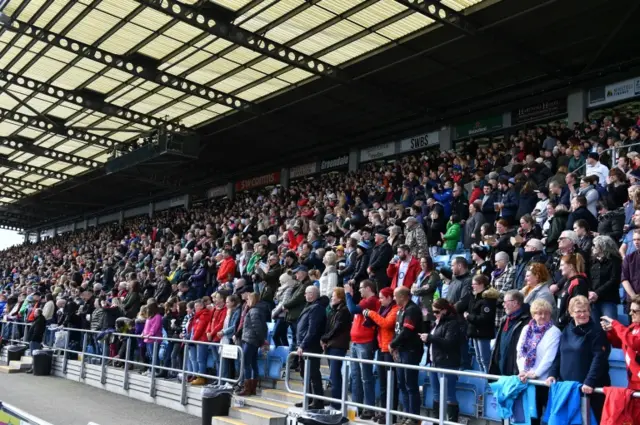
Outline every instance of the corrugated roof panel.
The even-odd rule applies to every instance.
[[[13,0],[15,1],[8,2],[4,9],[3,10],[3,14],[15,18],[16,10],[26,1],[30,1],[28,0]]]
[[[236,11],[242,8],[252,1],[253,0],[217,0],[213,1],[212,2],[220,5],[229,9]]]
[[[47,178],[39,181],[38,183],[45,186],[51,186],[59,182],[59,180],[54,178]]]
[[[87,44],[92,44],[113,27],[119,23],[119,22],[125,15],[119,17],[104,12],[100,10],[94,9],[85,16],[80,23],[72,28],[66,35],[71,39],[81,41]]]
[[[5,93],[3,92],[1,93],[0,94],[0,104],[3,108],[8,109],[12,109],[18,106],[19,105],[18,101],[14,99]]]
[[[9,159],[16,162],[23,163],[29,160],[35,156],[32,154],[19,151],[15,151],[15,153],[9,157]]]
[[[119,93],[118,97],[110,100],[110,103],[115,104],[113,105],[123,106],[135,100],[145,94],[149,92],[139,88],[135,88],[128,86],[129,90],[124,91]]]
[[[190,96],[184,99],[183,98],[183,102],[189,105],[194,109],[205,104],[209,102],[209,100],[201,97],[195,96]]]
[[[55,148],[55,150],[61,152],[66,153],[70,153],[87,145],[86,143],[75,140],[77,139],[69,140],[71,139],[67,140],[63,143]]]
[[[55,81],[54,85],[64,88],[68,89],[73,90],[84,84],[84,83],[95,75],[95,73],[84,70],[78,67],[72,67],[58,78]]]
[[[329,47],[361,31],[362,29],[359,25],[346,21],[341,21],[313,36],[308,38],[293,46],[293,48],[307,54],[312,54]]]
[[[252,69],[245,69],[245,70],[224,79],[220,82],[214,85],[213,88],[226,92],[231,92],[241,88],[254,81],[264,76],[264,74],[259,72]]]
[[[9,48],[9,50],[1,57],[0,58],[0,69],[6,69],[8,65],[12,60],[14,58],[20,53],[22,52],[22,49],[13,46]]]
[[[218,103],[213,105],[206,108],[208,110],[216,114],[222,114],[227,112],[231,110],[231,108],[222,104]]]
[[[184,43],[188,43],[189,41],[203,33],[203,31],[190,25],[186,23],[177,21],[176,24],[166,30],[163,34],[168,37],[180,42]]]
[[[66,170],[65,171],[66,174],[74,175],[74,176],[85,172],[90,168],[79,166],[74,166],[76,167],[72,167]]]
[[[44,0],[29,0],[26,4],[26,6],[19,15],[19,19],[23,21],[29,21],[38,11],[45,2]],[[9,2],[10,5],[13,2]],[[9,12],[7,9],[7,13]]]
[[[200,42],[196,44],[196,47],[200,47],[204,50],[210,53],[218,53],[223,50],[227,48],[233,44],[232,42],[224,39],[219,39],[221,38],[216,39],[211,43],[206,43],[207,41],[212,39],[214,37],[210,36]]]
[[[22,71],[24,67],[28,63],[37,55],[32,52],[28,51],[26,51],[22,57],[10,68],[10,71],[18,73],[22,73]]]
[[[77,112],[76,110],[62,106],[57,106],[47,113],[63,119],[66,119],[74,113]]]
[[[20,179],[29,182],[36,182],[42,178],[42,176],[35,174],[30,174],[26,176],[24,176]],[[34,192],[36,192],[32,189],[24,188],[21,188],[21,191],[28,194]]]
[[[41,135],[42,133],[43,132],[32,127],[26,127],[25,129],[21,130],[18,134],[18,135],[31,139],[35,139]]]
[[[328,10],[337,15],[339,15],[352,8],[364,2],[364,0],[323,0],[320,4],[323,8]]]
[[[113,53],[123,55],[127,53],[140,42],[152,34],[152,31],[134,24],[130,23],[125,25],[114,34],[102,43],[101,42],[100,47]]]
[[[117,132],[110,135],[108,136],[112,139],[122,142],[126,141],[132,138],[135,134],[136,133],[126,132]],[[103,133],[103,135],[107,135],[103,132],[95,132],[96,134],[101,133]]]
[[[151,8],[147,7],[134,17],[131,22],[153,31],[157,31],[165,24],[172,20],[172,17],[166,14]]]
[[[393,16],[406,10],[406,7],[392,0],[382,0],[382,1],[375,3],[361,11],[350,16],[349,20],[361,25],[365,28],[369,28]]]
[[[32,166],[39,167],[43,167],[43,165],[47,164],[53,160],[51,158],[38,156],[30,160],[27,164]]]
[[[9,155],[13,154],[14,151],[15,150],[7,146],[1,145],[0,148],[0,154],[5,155]]]
[[[179,75],[191,68],[197,65],[206,60],[211,58],[212,54],[208,52],[204,51],[200,51],[193,49],[191,51],[191,55],[183,58],[183,60],[179,61],[172,60],[173,65],[169,68],[166,69],[166,71],[174,75]],[[178,48],[181,44],[176,42]]]
[[[260,13],[256,14],[255,11],[250,11],[246,14],[252,18],[242,24],[241,27],[250,31],[255,32],[299,6],[305,3],[303,0],[282,0],[272,5],[269,8],[259,7]]]
[[[130,0],[102,0],[96,8],[117,17],[123,18],[128,15],[137,8],[140,7],[140,4],[134,1]]]
[[[208,111],[201,111],[192,114],[181,119],[181,122],[185,125],[193,127],[201,123],[213,119],[218,115],[212,113]]]
[[[191,54],[197,51],[198,49],[191,47],[187,47],[185,50],[179,53],[170,59],[162,62],[158,67],[159,70],[166,71],[168,68],[181,61]]]
[[[72,166],[72,164],[68,162],[62,161],[56,161],[48,164],[45,168],[51,171],[55,171],[56,172],[61,171],[66,168]]]
[[[22,191],[24,194],[29,195],[30,195],[36,192],[36,190],[29,188],[23,188]]]
[[[271,58],[267,58],[252,66],[251,68],[256,70],[265,74],[270,74],[275,72],[287,66],[287,64],[278,60]]]
[[[93,72],[98,73],[107,67],[107,66],[88,58],[83,58],[75,65],[77,66],[88,71],[92,71]]]
[[[370,34],[368,35],[329,53],[320,59],[329,63],[329,64],[336,65],[346,62],[384,45],[388,43],[389,40],[377,34]]]
[[[178,42],[166,36],[160,35],[153,40],[147,43],[138,50],[138,52],[154,58],[159,60],[163,58],[170,52],[180,47],[181,43]]]
[[[85,9],[86,9],[86,5],[79,1],[77,1],[66,14],[65,14],[51,27],[51,31],[59,33],[66,27]]]
[[[16,170],[12,170],[5,174],[5,176],[17,179],[21,178],[25,173],[21,171]]]
[[[261,54],[243,47],[238,47],[224,56],[224,58],[230,61],[240,64],[244,64],[257,57]]]
[[[66,139],[61,136],[48,134],[45,134],[42,138],[35,143],[36,145],[44,147],[44,143],[50,142],[54,144],[59,143],[65,140]]]
[[[285,43],[305,33],[322,24],[330,19],[336,17],[332,13],[317,6],[313,6],[294,16],[268,32],[267,37],[273,40],[281,43]]]
[[[109,153],[105,153],[101,155],[92,159],[103,163],[105,162],[109,159],[110,155]]]
[[[431,24],[435,21],[421,14],[414,13],[377,31],[380,34],[391,39],[396,40],[406,36]]]
[[[15,132],[20,127],[17,123],[10,121],[4,120],[6,121],[0,121],[0,136],[8,136]]]
[[[75,155],[84,158],[89,158],[99,154],[105,151],[105,149],[96,146],[90,145],[81,150],[76,152]]]
[[[189,74],[188,78],[193,81],[201,84],[205,84],[238,67],[238,65],[234,63],[223,58],[220,58],[212,63],[196,71]]]
[[[69,63],[78,56],[74,53],[70,52],[49,44],[50,48],[47,53],[46,56],[50,58],[53,58],[61,62]]]
[[[262,97],[283,89],[290,86],[290,84],[277,78],[273,78],[252,88],[239,93],[239,97],[251,101],[258,99]]]
[[[86,87],[90,89],[105,94],[109,92],[119,86],[121,82],[108,77],[100,76]]]
[[[310,77],[314,75],[309,72],[299,69],[293,69],[279,76],[279,78],[289,83],[293,84]]]

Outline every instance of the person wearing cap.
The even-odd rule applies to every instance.
[[[395,325],[398,312],[398,307],[393,296],[393,289],[388,287],[379,291],[380,307],[378,311],[365,309],[362,313],[363,316],[372,320],[378,327],[377,337],[378,345],[378,361],[393,363],[394,359],[389,351],[389,343],[393,340],[395,329]],[[398,400],[398,386],[393,382],[387,382],[387,368],[380,365],[378,374],[380,381],[380,394],[381,406],[386,402],[386,393],[389,388],[393,388],[394,394],[394,401],[393,410],[397,410]],[[381,424],[385,424],[385,415],[381,413],[376,413],[373,421]]]
[[[609,168],[600,162],[600,155],[596,152],[590,152],[586,160],[586,165],[585,176],[589,176],[593,175],[598,177],[598,181],[601,186],[606,186],[607,182],[607,177],[609,173]]]
[[[378,229],[375,234],[374,239],[375,245],[371,251],[370,259],[367,271],[369,278],[376,283],[378,290],[388,287],[390,283],[389,277],[387,275],[387,266],[393,257],[393,254],[391,246],[387,241],[388,234],[387,234],[385,229]]]
[[[427,240],[425,232],[414,217],[408,217],[403,223],[405,224],[406,228],[405,244],[409,246],[411,253],[414,257],[420,257],[427,254]]]
[[[498,182],[498,186],[499,192],[497,201],[494,204],[498,212],[498,218],[506,220],[510,224],[514,223],[518,205],[518,197],[513,187],[510,187],[510,183],[514,181],[513,179],[508,179],[505,177],[501,177]]]
[[[370,258],[370,247],[369,243],[364,241],[359,241],[356,247],[356,257],[355,261],[354,270],[350,280],[347,283],[350,285],[355,286],[368,277],[367,270],[369,264]]]
[[[493,266],[490,261],[487,260],[487,258],[490,254],[490,247],[483,245],[474,245],[471,250],[472,252],[471,256],[472,256],[473,267],[471,270],[471,276],[484,275],[490,279],[493,271]]]
[[[300,315],[306,303],[305,294],[306,288],[313,285],[313,284],[308,275],[308,268],[302,264],[292,271],[295,273],[295,278],[298,283],[289,300],[283,304],[286,314],[285,319],[291,328],[294,336],[290,351],[295,351],[297,348],[297,326]],[[297,369],[299,365],[298,359],[296,356],[292,362],[292,368]]]

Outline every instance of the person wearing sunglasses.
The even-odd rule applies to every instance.
[[[637,295],[632,298],[629,312],[631,316],[631,324],[627,327],[618,321],[613,319],[608,316],[601,316],[600,321],[603,330],[607,332],[607,337],[613,348],[622,348],[626,358],[631,360],[627,362],[628,388],[634,390],[640,390],[640,362],[638,356],[638,352],[640,348],[640,295]]]

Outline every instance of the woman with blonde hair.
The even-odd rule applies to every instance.
[[[604,332],[600,325],[591,319],[589,300],[585,296],[577,295],[568,302],[568,311],[571,318],[561,335],[558,350],[546,381],[548,385],[558,381],[573,381],[582,383],[581,389],[582,393],[590,395],[591,406],[598,422],[601,418],[604,401],[604,395],[595,393],[594,388],[610,386],[609,367],[608,359],[610,352],[610,345]],[[549,410],[543,416],[543,422],[548,419]]]
[[[556,324],[560,329],[564,329],[570,321],[570,312],[568,308],[571,299],[576,296],[581,296],[588,297],[589,294],[590,284],[585,273],[585,261],[581,254],[572,254],[564,255],[561,259],[559,268],[564,282],[558,289],[558,315]]]
[[[337,257],[336,253],[332,251],[328,251],[324,256],[323,261],[326,267],[319,279],[319,283],[320,295],[329,297],[332,295],[333,291],[338,285],[338,275],[336,265],[337,261]]]
[[[550,281],[551,277],[546,266],[541,263],[534,263],[529,266],[525,276],[525,282],[526,284],[522,290],[522,292],[525,297],[525,303],[532,305],[533,302],[539,299],[547,301],[551,306],[555,306],[555,300],[549,289],[548,281]]]
[[[532,320],[522,330],[516,348],[517,356],[518,376],[522,382],[526,383],[528,379],[547,379],[557,353],[562,332],[553,324],[552,314],[553,310],[552,304],[543,299],[537,299],[531,303],[530,309]],[[540,417],[548,399],[548,387],[542,386],[536,386],[536,404]],[[532,419],[532,425],[540,424],[540,419]]]

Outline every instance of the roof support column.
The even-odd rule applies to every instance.
[[[350,172],[354,172],[357,170],[359,163],[359,149],[353,148],[352,148],[349,153],[348,170]]]
[[[229,200],[233,201],[235,198],[235,185],[232,183],[234,182],[229,182],[226,186],[226,194]]]
[[[41,241],[41,229],[36,229],[36,243],[40,243]]]
[[[439,137],[440,151],[445,152],[453,149],[453,136],[452,127],[448,126],[449,127],[443,127],[439,132]]]
[[[150,202],[149,204],[148,215],[151,219],[154,215],[155,210],[155,206],[154,202]]]
[[[184,207],[186,211],[189,211],[191,207],[191,196],[190,194],[186,194],[184,198]]]
[[[280,178],[280,184],[283,188],[287,189],[289,188],[290,178],[289,168],[283,168],[281,169]]]
[[[75,232],[77,229],[77,223],[74,221],[72,224],[72,229],[71,227],[72,232]]]
[[[582,123],[586,117],[587,92],[584,90],[580,90],[569,93],[567,99],[568,127],[572,128],[572,123],[577,122]]]
[[[30,232],[25,230],[24,235],[24,242],[25,244],[29,242],[30,234]]]
[[[119,215],[119,224],[122,225],[124,221],[124,210],[120,210]]]
[[[88,220],[85,218],[83,222],[83,229],[86,230],[88,229]]]

